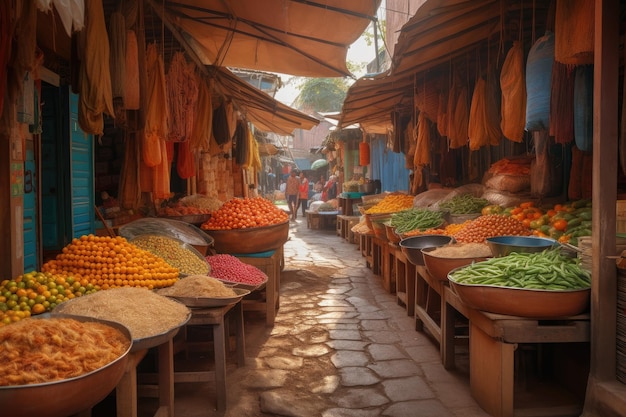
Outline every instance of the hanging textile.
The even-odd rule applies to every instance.
[[[258,172],[262,170],[262,164],[259,151],[258,143],[254,137],[252,131],[248,127],[247,131],[249,143],[250,155],[249,167],[257,171]]]
[[[126,36],[126,25],[124,16],[119,12],[113,12],[110,17],[109,24],[110,54],[110,64],[111,82],[112,96],[114,100],[120,98],[122,107],[124,103],[124,92],[125,80],[126,47],[127,43]]]
[[[497,87],[497,83],[494,76],[488,76],[487,79],[479,78],[476,83],[473,95],[468,122],[468,130],[469,146],[471,150],[477,150],[484,146],[491,145],[496,146],[499,144],[501,136],[500,123],[500,97],[501,93]]]
[[[229,119],[230,117],[227,111],[227,105],[223,100],[222,103],[215,109],[213,113],[212,124],[212,133],[214,138],[218,145],[223,145],[230,141],[232,137],[230,131],[229,123],[230,123]],[[236,130],[236,124],[235,127]]]
[[[430,154],[431,139],[430,122],[424,113],[420,112],[418,116],[418,120],[416,128],[416,149],[414,157],[414,164],[415,168],[426,166],[430,166],[431,160]]]
[[[550,135],[554,136],[555,142],[561,144],[570,143],[574,137],[574,67],[569,65],[563,64],[558,62],[554,62],[552,72],[551,90],[550,99]]]
[[[152,43],[148,46],[147,57],[149,103],[146,112],[145,133],[144,138],[143,155],[144,161],[148,166],[153,167],[161,164],[161,157],[164,151],[160,149],[161,143],[166,137],[168,129],[167,98],[165,86],[165,78],[162,57],[158,54],[156,44]]]
[[[80,32],[84,39],[84,44],[90,46],[83,49],[83,55],[80,60],[81,64],[79,77],[80,81],[79,107],[78,112],[80,126],[84,132],[101,136],[103,132],[103,112],[114,118],[109,63],[109,42],[105,24],[103,7],[101,0],[87,0],[86,7],[86,29]]]
[[[458,85],[456,77],[455,77],[450,88],[448,93],[447,108],[446,112],[447,116],[447,124],[446,133],[449,140],[450,146],[456,139],[454,123],[455,110],[458,99],[458,95],[460,91]]]
[[[183,142],[176,143],[178,149],[177,162],[176,166],[179,177],[183,179],[187,179],[192,177],[196,175],[196,169],[195,158],[192,150],[190,146],[190,141]]]
[[[153,199],[166,199],[170,198],[170,174],[171,166],[167,156],[167,147],[165,139],[160,139],[161,159],[161,163],[153,167],[153,179],[154,183],[153,188]]]
[[[592,64],[594,55],[594,19],[595,9],[594,0],[557,0],[556,4],[555,21],[555,61],[565,64],[572,65],[577,65]]]
[[[439,102],[439,98],[440,94],[436,86],[439,83],[435,80],[431,80],[428,82],[419,83],[415,88],[414,97],[414,105],[420,112],[425,113],[425,115],[431,122],[436,123],[438,118]]]
[[[120,183],[119,187],[118,198],[121,208],[126,209],[135,209],[139,208],[141,200],[140,173],[141,160],[140,143],[135,133],[127,131],[124,146],[124,158],[120,174]]]
[[[187,62],[182,52],[177,52],[172,59],[167,76],[167,80],[166,84],[167,90],[170,120],[168,140],[178,142],[185,141],[189,139],[192,133],[193,125],[193,120],[198,97],[198,88],[195,74],[192,68]]]
[[[213,115],[214,113],[212,104],[211,85],[197,76],[197,84],[199,89],[198,93],[198,97],[195,108],[195,115],[190,145],[192,149],[197,150],[208,151],[210,146],[210,140],[212,136]]]
[[[501,101],[501,128],[503,136],[514,142],[522,142],[524,134],[526,111],[526,89],[524,67],[524,52],[521,43],[516,40],[508,52],[503,64],[500,75]]]
[[[241,119],[237,124],[234,137],[235,145],[235,149],[234,154],[236,163],[244,168],[248,167],[249,158],[250,146],[248,135],[246,123]]]
[[[552,67],[554,60],[554,34],[548,30],[545,35],[539,38],[531,48],[528,56],[526,68],[526,88],[527,92],[526,115],[526,124],[525,129],[529,131],[547,129],[549,128],[550,99],[551,85]]]
[[[450,148],[454,149],[465,146],[468,142],[468,128],[469,118],[468,95],[468,88],[464,86],[458,89],[458,94],[456,98],[456,104],[453,106],[454,110],[454,114],[448,113],[449,121],[449,127],[448,136],[450,140]]]
[[[126,43],[124,83],[123,91],[124,101],[124,106],[126,110],[138,110],[140,107],[140,85],[139,62],[138,40],[136,34],[133,30],[127,30],[126,35]]]
[[[438,132],[442,137],[447,137],[448,133],[448,112],[447,114],[448,106],[448,94],[441,91],[439,98],[439,107],[437,115],[437,120],[436,120]]]
[[[85,11],[85,4],[84,0],[46,0],[45,3],[40,0],[38,1],[40,10],[46,13],[50,11],[50,3],[54,3],[55,8],[60,18],[60,20],[68,36],[71,36],[73,32],[81,31],[84,27]]]
[[[37,8],[33,1],[21,2],[21,13],[16,22],[13,34],[13,45],[11,48],[11,56],[8,62],[9,68],[8,77],[0,82],[6,82],[10,99],[15,100],[22,90],[25,77],[25,72],[34,70],[36,57],[36,38],[37,16]]]

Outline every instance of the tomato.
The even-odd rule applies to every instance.
[[[526,201],[528,202],[524,202],[519,205],[520,208],[525,209],[529,208],[534,206],[534,203],[530,201]]]
[[[568,222],[564,219],[557,219],[552,225],[556,230],[561,231],[561,232],[566,230],[568,225]]]

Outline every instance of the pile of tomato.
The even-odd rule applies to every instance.
[[[234,198],[226,202],[217,210],[213,212],[210,219],[201,225],[202,230],[225,230],[260,227],[282,223],[289,220],[288,214],[276,206],[269,200],[262,197],[246,198]]]
[[[591,200],[579,200],[563,204],[556,204],[552,207],[544,208],[536,206],[534,202],[524,202],[515,207],[505,208],[495,205],[491,205],[484,208],[482,214],[500,214],[507,215],[519,221],[533,231],[533,235],[552,238],[557,240],[562,243],[570,243],[576,245],[579,237],[591,235]]]

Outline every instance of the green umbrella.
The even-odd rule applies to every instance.
[[[321,168],[322,168],[328,165],[328,161],[324,159],[318,159],[311,164],[311,169],[314,170]]]

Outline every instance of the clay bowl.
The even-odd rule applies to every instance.
[[[226,254],[246,254],[263,252],[278,249],[283,246],[288,239],[289,235],[289,220],[285,222],[273,225],[260,227],[240,229],[222,230],[205,230],[206,233],[214,239],[214,248],[217,253]]]
[[[588,308],[590,297],[590,288],[573,290],[543,290],[484,285],[461,284],[455,281],[453,275],[456,269],[449,272],[448,279],[453,290],[465,304],[475,309],[492,313],[529,318],[553,318],[573,316],[585,312]]]
[[[403,253],[412,264],[422,266],[424,265],[424,259],[421,250],[428,247],[440,247],[454,242],[455,240],[452,236],[442,235],[421,235],[417,236],[414,236],[402,239],[399,244]]]
[[[524,253],[531,253],[540,252],[547,249],[559,246],[558,242],[554,239],[531,236],[500,236],[496,237],[487,238],[486,242],[490,248],[494,257],[499,257],[506,256],[513,252]]]
[[[454,269],[472,264],[472,263],[486,260],[486,257],[478,257],[474,256],[468,257],[455,257],[457,258],[433,256],[431,252],[438,248],[435,247],[428,247],[421,250],[425,266],[432,277],[440,281],[448,281],[448,273]]]
[[[132,342],[126,351],[117,359],[98,369],[77,377],[45,383],[14,386],[0,386],[0,409],[3,415],[14,417],[63,417],[76,414],[89,409],[97,404],[113,391],[123,376],[128,362],[128,354],[132,347]],[[55,314],[54,318],[68,317],[84,322],[100,322],[120,330],[131,341],[131,337],[129,329],[119,323],[83,316]],[[32,317],[34,319],[48,319],[52,316],[48,313]]]

